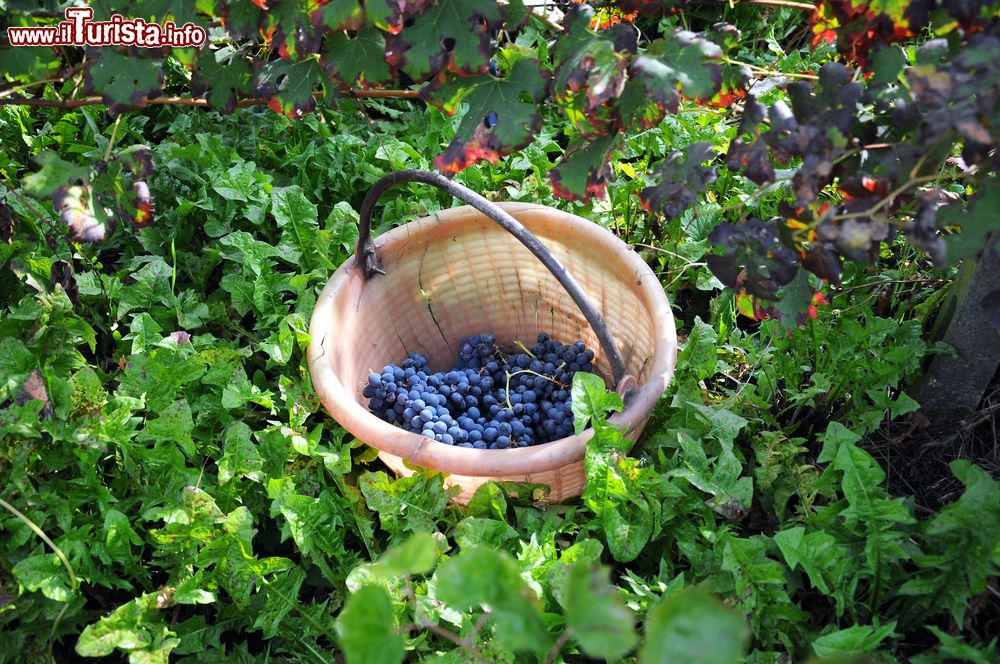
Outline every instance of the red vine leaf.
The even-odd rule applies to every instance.
[[[296,119],[313,111],[316,105],[313,95],[314,89],[322,78],[322,70],[317,62],[313,60],[292,63],[287,60],[282,59],[265,63],[256,76],[255,95],[259,97],[270,97],[268,107],[291,118]]]
[[[616,134],[609,134],[585,142],[581,141],[571,145],[558,164],[548,173],[554,195],[569,200],[580,200],[587,202],[593,197],[603,199],[608,181],[613,175],[610,163],[613,154],[618,147],[620,136]]]
[[[675,152],[668,156],[653,172],[653,177],[660,179],[659,183],[643,189],[639,196],[641,204],[645,210],[662,212],[668,220],[678,215],[698,199],[698,195],[706,191],[707,187],[715,181],[716,173],[713,167],[702,166],[703,162],[714,158],[715,154],[710,144],[706,142],[697,142],[689,145],[685,152]]]
[[[794,251],[782,245],[774,229],[760,220],[752,218],[743,223],[733,224],[726,222],[720,223],[709,236],[710,242],[722,252],[706,256],[709,269],[726,286],[736,289],[743,288],[756,297],[772,301],[777,299],[778,291],[794,278],[799,268],[799,262]]]
[[[301,60],[318,51],[321,45],[322,37],[314,26],[310,10],[315,6],[314,2],[303,0],[284,0],[280,2],[272,2],[264,18],[264,32],[271,35],[272,46],[281,57],[295,61]]]
[[[541,127],[541,119],[537,106],[546,94],[547,76],[540,75],[539,62],[533,59],[520,59],[514,63],[508,76],[502,79],[491,76],[460,77],[450,74],[441,76],[421,91],[421,98],[450,114],[464,101],[468,106],[468,110],[456,132],[456,136],[442,154],[435,158],[434,163],[441,173],[450,176],[484,159],[491,163],[529,144]]]

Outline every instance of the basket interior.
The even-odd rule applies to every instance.
[[[595,371],[607,379],[611,374],[609,364],[585,318],[554,277],[524,246],[486,217],[470,208],[458,208],[393,229],[377,241],[386,275],[365,282],[355,268],[331,308],[335,319],[327,329],[338,332],[338,339],[325,341],[330,368],[361,406],[368,405],[361,392],[370,372],[403,360],[409,351],[426,355],[433,370],[452,368],[458,339],[480,333],[493,333],[501,344],[510,349],[516,339],[529,347],[541,331],[566,344],[581,339],[596,353]],[[643,385],[654,354],[654,325],[647,306],[635,289],[641,277],[625,255],[627,249],[607,232],[585,220],[537,206],[516,206],[507,209],[543,242],[596,303],[623,354],[627,369]]]

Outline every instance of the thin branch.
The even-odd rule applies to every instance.
[[[888,284],[938,284],[945,283],[949,280],[928,278],[926,279],[905,279],[883,280],[878,280],[842,289],[833,290],[830,295],[842,295],[857,290],[877,286]]]
[[[26,98],[19,96],[0,98],[0,106],[11,105],[72,109],[84,106],[106,104],[105,100],[101,97],[88,97],[79,99],[59,100],[32,98]],[[412,99],[418,97],[419,92],[414,90],[371,90],[351,89],[346,95],[355,98],[403,98]],[[157,97],[145,100],[145,105],[175,105],[199,107],[209,107],[208,99],[200,98],[174,97]],[[238,101],[235,108],[241,108],[259,105],[265,105],[270,102],[270,98],[252,98]],[[323,98],[323,93],[317,91],[312,95],[318,99]]]
[[[17,91],[43,84],[63,82],[69,79],[81,71],[85,65],[81,63],[75,66],[57,74],[56,76],[38,80],[22,84],[13,84],[0,90],[0,98],[12,95]]]
[[[553,664],[564,646],[571,636],[573,631],[567,626],[561,634],[550,650],[545,660],[545,664]]]

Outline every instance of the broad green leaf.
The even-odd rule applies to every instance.
[[[486,74],[492,49],[490,42],[502,18],[498,4],[489,0],[440,0],[413,19],[413,24],[386,38],[387,59],[394,68],[404,72],[415,81],[424,81],[444,68],[462,75]]]
[[[639,658],[640,664],[685,664],[735,664],[743,660],[749,632],[743,618],[730,610],[705,591],[695,588],[688,588],[665,599],[649,612],[645,620],[644,639]]]
[[[112,48],[103,48],[96,51],[96,57],[87,59],[85,73],[85,89],[90,92],[102,95],[112,114],[118,114],[131,109],[144,106],[147,99],[159,95],[163,81],[163,73],[158,60],[135,57],[122,54]]]
[[[88,169],[66,161],[54,152],[46,151],[39,154],[35,159],[42,167],[37,171],[23,177],[24,191],[35,198],[43,198],[52,196],[59,188],[74,184],[80,179],[86,179],[88,175]]]
[[[270,97],[269,108],[283,114],[292,119],[298,119],[316,109],[316,102],[313,93],[323,76],[323,72],[316,60],[310,59],[294,63],[284,59],[277,59],[269,62],[258,72],[254,92],[258,97]]]
[[[589,421],[602,422],[606,419],[608,411],[619,412],[623,407],[621,396],[616,393],[608,391],[602,379],[596,375],[578,371],[574,376],[571,391],[571,406],[574,418],[574,427],[576,434],[581,434],[587,427]]]
[[[251,88],[252,71],[249,62],[238,54],[234,54],[228,49],[220,49],[216,52],[205,48],[201,53],[192,76],[192,94],[198,96],[207,96],[210,107],[223,113],[231,113],[235,110],[238,97],[249,95]]]
[[[813,642],[812,647],[817,656],[824,659],[832,659],[855,658],[874,651],[885,639],[895,635],[896,622],[893,621],[883,626],[857,625],[821,636]]]
[[[12,569],[13,576],[24,588],[30,592],[40,591],[44,596],[56,601],[63,602],[69,601],[73,594],[65,567],[55,554],[39,554],[21,559]]]
[[[635,646],[637,639],[634,629],[635,618],[619,597],[619,590],[610,583],[608,569],[591,570],[587,563],[577,563],[570,568],[562,599],[567,621],[567,627],[573,630],[577,641],[588,656],[611,661],[619,660]]]
[[[437,563],[438,555],[438,547],[434,538],[429,533],[417,532],[402,543],[389,549],[381,556],[377,562],[368,566],[374,578],[380,578],[388,580],[411,575],[421,575],[429,573]]]
[[[348,664],[397,664],[404,660],[404,643],[402,638],[396,631],[396,624],[390,599],[385,589],[375,585],[365,585],[349,596],[341,613],[337,620],[337,631],[342,648]]]
[[[490,607],[498,638],[508,648],[514,651],[528,651],[540,654],[546,653],[552,642],[542,622],[541,604],[524,582],[516,565],[510,557],[498,551],[479,547],[466,550],[442,563],[435,574],[438,598],[459,611],[469,611],[484,604]]]
[[[582,140],[572,143],[557,165],[549,173],[549,179],[555,196],[568,200],[580,200],[587,203],[593,197],[603,200],[608,181],[612,179],[613,174],[611,166],[612,157],[620,146],[619,135],[615,132],[586,141]]]
[[[537,106],[545,95],[546,79],[539,69],[538,60],[520,59],[513,66],[509,74],[502,79],[487,75],[462,77],[449,74],[440,76],[421,92],[422,99],[451,114],[462,101],[467,104],[468,109],[455,133],[455,137],[444,151],[434,159],[434,165],[444,174],[450,176],[484,159],[495,164],[499,158],[521,149],[533,141],[541,126],[541,118]]]
[[[263,466],[263,460],[252,441],[250,428],[244,422],[236,422],[227,430],[223,439],[223,454],[218,463],[219,484],[224,485],[231,479],[235,477],[250,479],[257,482],[262,481],[263,477],[261,470]]]
[[[367,26],[351,37],[342,32],[329,35],[324,41],[321,63],[332,78],[347,87],[361,86],[365,87],[378,85],[387,81],[391,75],[385,56],[385,43],[381,32],[373,27]],[[328,7],[338,3],[331,3]]]

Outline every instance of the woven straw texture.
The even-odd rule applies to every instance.
[[[465,504],[480,484],[497,479],[550,485],[549,499],[556,502],[581,493],[585,477],[583,465],[585,446],[591,432],[524,449],[484,450],[448,446],[390,425],[370,413],[361,392],[370,372],[400,361],[412,350],[426,355],[434,371],[452,367],[459,337],[491,332],[508,349],[516,339],[530,346],[542,331],[563,342],[582,340],[596,352],[595,370],[610,383],[611,370],[588,323],[558,282],[525,247],[485,216],[470,207],[459,207],[408,223],[384,234],[376,243],[386,274],[366,281],[353,257],[336,271],[321,294],[310,324],[309,366],[313,384],[329,414],[360,440],[380,450],[380,458],[398,474],[410,474],[414,465],[447,473],[446,483],[463,487],[456,500]],[[611,418],[636,438],[673,372],[677,350],[674,322],[664,291],[648,266],[611,233],[584,219],[544,206],[509,203],[500,205],[540,239],[597,305],[624,357],[628,372],[641,386],[627,409]]]

